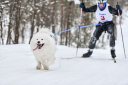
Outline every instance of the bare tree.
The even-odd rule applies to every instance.
[[[5,40],[6,44],[11,44],[26,43],[26,38],[28,39],[27,42],[30,43],[30,41],[34,33],[38,32],[40,28],[49,28],[54,33],[58,31],[68,30],[69,29],[73,27],[78,27],[79,25],[80,9],[79,5],[74,4],[74,1],[64,0],[0,0],[0,43],[3,44]],[[59,44],[69,46],[76,45],[77,41],[77,30],[71,32],[71,31],[60,34],[60,42],[58,42]],[[82,29],[81,32],[81,47],[87,47],[88,43],[88,42],[90,39],[92,31],[93,30],[92,27],[90,28]],[[93,13],[83,13],[82,21],[82,25],[87,25],[93,23],[92,18],[94,18]],[[109,4],[110,3],[114,8],[116,4],[116,0],[112,1],[113,0],[108,0]],[[95,3],[93,3],[88,0],[86,0],[88,1],[84,4],[88,7],[93,5]],[[124,3],[128,1],[122,2],[121,0],[118,2],[122,5],[120,6],[126,7],[127,5],[128,4]],[[7,20],[3,20],[5,16],[5,15],[9,16],[5,18],[9,18]],[[114,21],[116,21],[116,19],[114,16]],[[115,30],[115,37],[117,33]],[[103,37],[102,41],[105,39]],[[99,42],[102,43],[104,43],[103,42]],[[4,9],[3,7],[4,5]],[[26,35],[27,33],[27,37]]]
[[[57,0],[52,0],[51,3],[52,3],[51,8],[52,13],[51,14],[51,20],[52,32],[55,33],[55,29],[57,22]]]
[[[3,44],[4,44],[3,35],[3,21],[2,23],[3,19],[3,13],[2,2],[0,2],[0,34],[1,42],[0,43]]]
[[[8,3],[10,3],[9,8],[9,18],[8,31],[6,44],[11,44],[11,41],[14,41],[12,39],[12,35],[11,35],[13,28],[12,30],[13,23],[13,19],[12,21],[13,17],[13,13],[15,8],[15,4],[14,0],[13,0]]]

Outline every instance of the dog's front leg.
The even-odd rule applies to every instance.
[[[38,63],[36,67],[37,70],[40,70],[41,68],[41,62],[38,61]]]
[[[44,70],[49,70],[49,67],[45,65],[44,66]]]

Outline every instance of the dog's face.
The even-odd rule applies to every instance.
[[[43,38],[39,39],[41,38],[37,38],[36,41],[36,43],[39,49],[41,49],[43,47],[45,43]]]
[[[36,48],[40,49],[44,47],[42,46],[47,46],[47,43],[48,45],[50,41],[49,40],[49,36],[45,34],[40,33],[36,33],[38,34],[35,34],[30,43],[30,45],[34,48],[32,49]]]
[[[55,44],[55,41],[53,37],[50,36],[54,34],[52,33],[47,29],[43,29],[38,32],[39,33],[34,34],[31,40],[30,45],[33,50],[34,51],[38,49],[43,49],[44,47],[44,49]]]

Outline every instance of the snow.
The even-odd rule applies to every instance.
[[[18,45],[1,45],[0,48],[0,85],[73,85],[71,84],[76,85],[128,85],[128,60],[123,57],[123,53],[117,53],[118,57],[117,56],[117,61],[116,65],[111,59],[111,57],[109,53],[109,49],[96,49],[93,54],[91,58],[81,58],[75,57],[76,49],[74,48],[62,46],[57,46],[57,51],[56,56],[57,58],[55,63],[51,66],[49,71],[40,70],[36,70],[35,68],[36,64],[35,58],[33,55],[29,45],[27,44],[20,44]],[[78,56],[79,56],[86,51],[88,50],[80,48],[78,52]],[[119,50],[116,51],[120,52]]]

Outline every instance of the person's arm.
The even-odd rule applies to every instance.
[[[122,10],[121,9],[116,9],[110,6],[108,7],[109,9],[109,11],[111,14],[118,15],[118,10],[119,10],[121,16],[122,12]]]
[[[96,12],[97,8],[97,5],[92,6],[88,8],[85,7],[84,3],[81,3],[80,6],[82,8],[83,12]]]
[[[88,8],[84,7],[83,10],[85,12],[96,12],[97,8],[97,5],[93,5],[95,6],[92,6]]]

